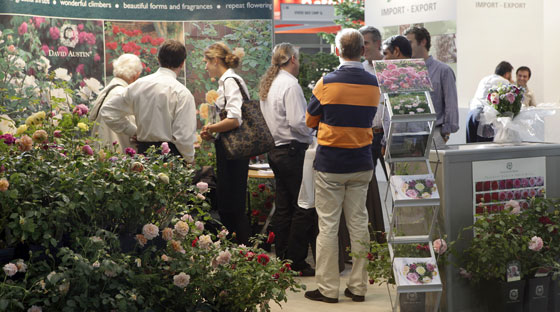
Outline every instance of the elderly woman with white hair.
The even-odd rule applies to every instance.
[[[108,102],[108,100],[117,95],[122,93],[128,85],[132,83],[138,79],[142,72],[143,67],[140,59],[135,54],[123,54],[118,59],[113,62],[113,71],[114,77],[111,81],[100,93],[94,103],[94,107],[90,113],[90,120],[97,122],[93,128],[92,134],[100,139],[101,146],[105,147],[109,147],[113,146],[114,142],[118,143],[118,149],[121,153],[128,147],[134,147],[132,142],[130,141],[130,137],[123,133],[119,134],[111,130],[105,122],[99,112],[104,103]],[[126,116],[131,122],[135,122],[134,115]]]

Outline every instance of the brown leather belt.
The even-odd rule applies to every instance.
[[[376,134],[380,134],[384,133],[384,131],[382,127],[378,127],[380,128],[371,128],[373,129],[373,133]]]

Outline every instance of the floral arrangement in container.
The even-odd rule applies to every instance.
[[[389,60],[375,61],[374,66],[376,75],[379,81],[379,85],[382,93],[387,93],[417,91],[432,91],[432,87],[430,82],[427,68],[424,61],[419,59],[414,59],[410,60]]]
[[[426,114],[430,114],[431,112],[427,99],[424,92],[411,92],[409,93],[399,93],[389,94],[389,100],[391,104],[392,111],[394,115],[403,115]]]
[[[507,84],[489,90],[487,97],[487,105],[484,106],[479,118],[479,127],[477,130],[477,135],[485,137],[494,137],[494,142],[504,143],[509,142],[521,142],[520,131],[527,131],[528,127],[526,123],[515,122],[514,117],[518,115],[521,109],[525,89],[521,87],[511,84]],[[492,126],[493,131],[489,131],[488,125]]]

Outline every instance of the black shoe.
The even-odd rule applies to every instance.
[[[339,299],[335,298],[330,298],[323,295],[322,295],[318,289],[317,289],[313,291],[309,291],[305,292],[305,298],[316,301],[322,301],[328,303],[337,303]]]
[[[315,276],[315,270],[311,267],[306,267],[306,268],[299,270],[300,274],[300,276],[306,277]]]
[[[344,295],[347,297],[352,298],[352,301],[359,302],[363,302],[365,300],[365,296],[354,295],[347,287],[344,292]]]

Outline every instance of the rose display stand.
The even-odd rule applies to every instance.
[[[389,183],[385,199],[391,191],[392,206],[384,205],[389,221],[387,240],[395,280],[397,296],[394,301],[389,290],[393,311],[421,311],[438,310],[443,287],[432,245],[433,228],[436,222],[440,203],[439,194],[429,162],[429,156],[436,114],[429,93],[432,89],[427,69],[423,60],[415,59],[411,60],[381,61],[374,63],[386,109],[383,114],[388,114],[390,122],[385,128],[386,151],[384,157],[390,168]],[[398,254],[406,248],[406,245],[429,246],[429,256],[419,258]],[[425,166],[427,172],[420,174],[415,170],[402,170],[414,163]],[[428,293],[435,295],[435,299],[428,297]],[[418,224],[418,220],[423,220],[424,224]]]

